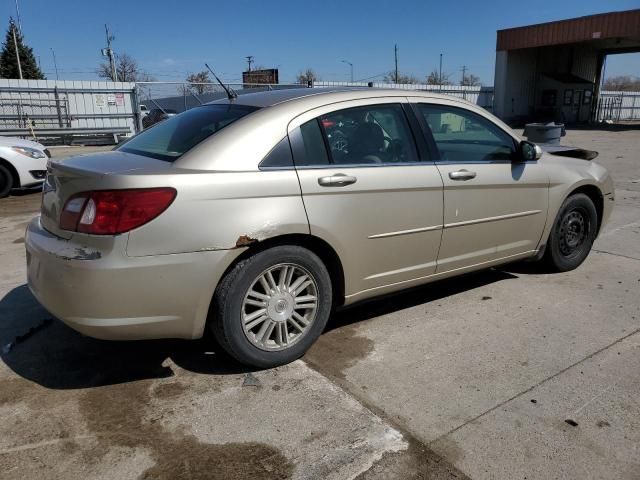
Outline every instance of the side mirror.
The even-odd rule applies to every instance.
[[[522,141],[520,144],[520,158],[524,161],[533,161],[537,160],[541,158],[543,152],[541,148],[537,145],[533,143],[526,141]]]

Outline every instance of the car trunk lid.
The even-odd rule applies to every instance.
[[[43,189],[41,213],[41,222],[43,227],[50,232],[62,238],[69,239],[76,233],[59,228],[60,215],[67,200],[74,194],[85,191],[102,190],[117,188],[128,188],[120,180],[129,175],[134,175],[142,172],[149,173],[170,169],[173,164],[148,157],[119,151],[114,151],[73,157],[59,161],[50,161],[47,167],[47,174]]]

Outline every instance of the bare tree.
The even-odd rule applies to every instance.
[[[196,73],[192,73],[187,76],[186,81],[190,84],[189,88],[193,93],[198,94],[202,94],[211,92],[214,90],[213,85],[209,85],[212,81],[207,70],[204,70]]]
[[[481,86],[480,78],[478,76],[471,74],[465,74],[462,79],[461,84],[463,86]]]
[[[640,91],[640,77],[635,77],[628,75],[624,75],[622,76],[618,76],[607,78],[604,83],[604,90],[617,91]]]
[[[297,83],[303,84],[307,84],[308,82],[312,82],[312,83],[317,81],[321,79],[319,77],[313,69],[309,68],[308,68],[304,71],[299,73],[297,77]]]
[[[416,84],[420,83],[418,78],[412,75],[408,74],[398,74],[397,81],[396,80],[396,75],[395,71],[391,71],[384,76],[384,80],[386,83],[409,84]]]
[[[118,81],[126,82],[145,81],[153,81],[152,76],[140,69],[136,60],[125,52],[124,54],[118,55],[116,61],[116,71]],[[96,71],[98,77],[112,79],[110,64],[106,63],[101,63]]]
[[[438,70],[439,69],[434,69],[427,77],[427,84],[432,85],[450,85],[451,83],[450,78],[451,74],[442,73],[442,79]]]

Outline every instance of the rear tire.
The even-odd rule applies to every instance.
[[[13,187],[13,177],[11,173],[4,165],[0,165],[0,199],[8,196],[10,192]]]
[[[236,360],[244,364],[261,368],[268,368],[292,362],[306,352],[324,330],[332,305],[332,286],[328,271],[318,256],[306,249],[298,246],[277,246],[258,253],[240,262],[222,279],[214,295],[211,312],[210,324],[218,344]]]
[[[596,236],[598,223],[597,212],[592,200],[586,194],[574,194],[566,199],[559,211],[551,231],[543,260],[550,269],[559,272],[569,271],[578,267],[587,257],[591,249]]]

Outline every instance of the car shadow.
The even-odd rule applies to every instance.
[[[170,359],[177,365],[191,372],[207,374],[234,374],[252,371],[228,358],[213,342],[206,339],[194,341],[185,340],[121,341],[103,341],[81,335],[51,316],[35,299],[25,284],[9,292],[0,302],[0,357],[5,364],[20,376],[48,388],[57,389],[76,389],[130,382],[145,379],[170,377],[174,374],[166,360]]]
[[[10,194],[11,196],[20,197],[38,194],[42,194],[42,185],[41,185],[33,187],[21,189],[17,189],[11,190]]]
[[[50,389],[79,389],[131,382],[146,379],[168,378],[174,375],[168,359],[181,368],[194,373],[216,375],[239,374],[257,370],[239,364],[223,353],[211,338],[199,340],[164,340],[123,342],[98,340],[81,335],[51,316],[35,299],[25,284],[9,292],[0,302],[0,359],[19,376]],[[447,280],[358,304],[337,312],[330,319],[327,332],[341,327],[480,287],[495,282],[518,277],[504,271],[494,269]]]
[[[329,319],[325,332],[394,312],[402,310],[431,302],[460,293],[468,291],[500,281],[519,278],[518,276],[503,269],[492,269],[472,273],[420,286],[357,303],[339,310]]]

